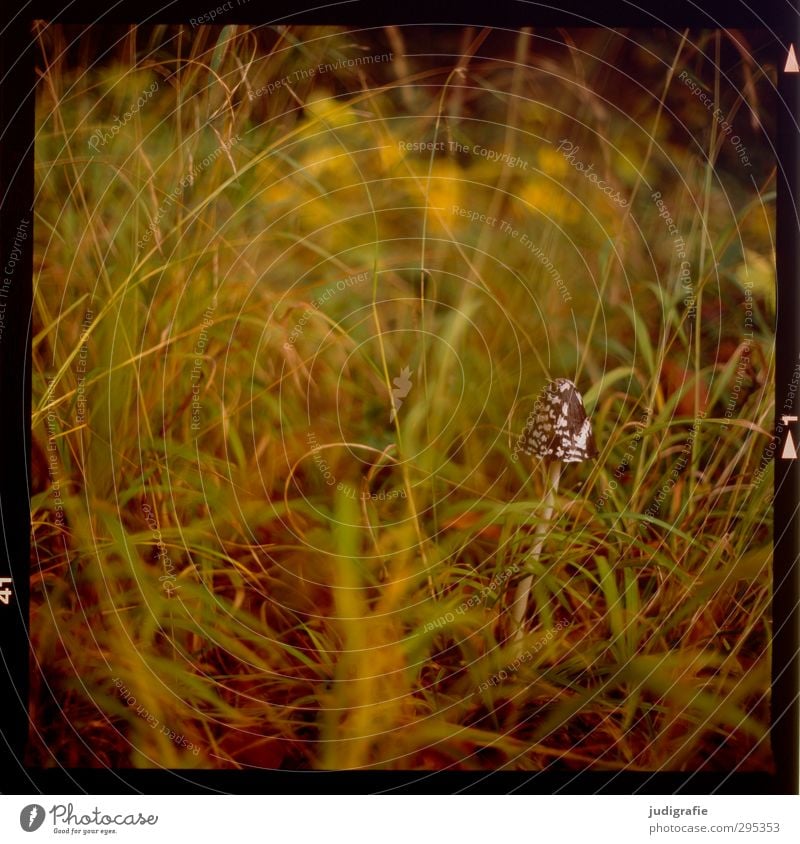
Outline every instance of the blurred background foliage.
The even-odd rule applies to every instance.
[[[462,769],[768,769],[774,286],[774,173],[771,102],[775,76],[759,33],[432,29],[341,30],[312,27],[42,28],[37,120],[32,494],[33,764],[72,766]],[[600,449],[598,460],[566,469],[542,557],[528,556],[543,494],[542,472],[514,447],[539,390],[551,377],[570,377],[583,392]],[[517,578],[527,571],[537,576],[523,663],[509,638],[506,607]],[[588,166],[625,201],[614,203],[574,162]],[[392,421],[392,396],[406,367],[410,384]],[[718,119],[678,76],[685,71],[722,116]],[[660,211],[665,207],[683,244],[679,250]]]

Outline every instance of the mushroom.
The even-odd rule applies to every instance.
[[[534,416],[524,431],[522,449],[528,455],[543,460],[548,470],[547,489],[542,517],[535,530],[534,543],[529,558],[535,562],[539,558],[552,515],[563,464],[581,462],[594,458],[597,453],[590,420],[587,416],[581,395],[571,380],[559,378],[545,386],[536,404]],[[533,575],[528,575],[518,583],[511,609],[515,643],[522,639]]]

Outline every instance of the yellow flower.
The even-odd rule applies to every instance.
[[[317,178],[336,172],[340,181],[344,179],[345,173],[349,173],[353,167],[353,163],[345,148],[334,140],[330,138],[330,142],[322,142],[314,144],[300,158],[303,171],[310,176]],[[302,174],[298,175],[302,180]]]
[[[555,147],[549,146],[544,146],[539,151],[537,156],[539,167],[546,174],[554,178],[562,178],[569,172],[570,167],[564,156]]]
[[[425,198],[427,193],[428,225],[429,230],[443,233],[454,228],[455,222],[461,218],[455,217],[452,212],[453,205],[462,205],[465,187],[464,182],[465,174],[456,163],[448,159],[436,159],[434,164],[429,181],[427,177],[427,160],[423,172],[418,175],[419,188]]]
[[[279,165],[283,164],[273,157],[258,163],[255,167],[258,183],[265,185],[261,196],[268,204],[272,205],[297,198],[297,190],[296,177],[288,174],[288,169]]]
[[[380,163],[383,170],[387,171],[391,171],[403,162],[406,154],[402,152],[397,141],[391,138],[382,139],[381,145],[378,151]]]
[[[346,101],[338,100],[323,92],[317,92],[305,104],[305,109],[312,121],[317,120],[315,131],[319,131],[325,128],[340,128],[357,123],[359,119]]]
[[[581,206],[578,198],[570,193],[565,187],[547,180],[533,179],[526,184],[520,192],[521,198],[546,217],[558,223],[577,223],[581,217]]]
[[[766,257],[750,249],[745,249],[745,261],[738,266],[735,272],[736,280],[743,289],[752,291],[753,296],[763,299],[770,314],[774,314],[776,301],[776,283],[775,256]]]

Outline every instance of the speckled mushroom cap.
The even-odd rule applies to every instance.
[[[597,456],[597,450],[594,440],[590,420],[587,416],[581,396],[574,383],[567,379],[559,378],[547,385],[537,401],[533,418],[525,430],[522,451],[531,456],[566,462],[582,462]]]

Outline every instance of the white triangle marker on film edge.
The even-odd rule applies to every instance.
[[[790,44],[789,51],[784,69],[784,72],[793,73],[800,73],[800,65],[799,65],[793,44]]]
[[[790,430],[787,429],[786,434],[786,441],[781,455],[782,459],[796,459],[798,455]],[[790,415],[782,415],[781,420],[783,425],[788,427],[789,423],[798,421],[798,417]]]
[[[786,441],[783,446],[783,451],[780,457],[784,460],[797,460],[797,450],[795,447],[791,431],[787,430],[786,433]],[[798,420],[796,416],[785,416],[781,416],[781,423],[788,427],[790,422],[797,422]]]

